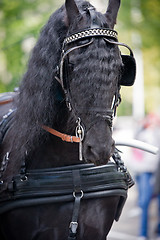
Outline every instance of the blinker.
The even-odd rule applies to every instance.
[[[120,80],[119,84],[123,86],[132,86],[134,84],[136,75],[136,62],[134,57],[133,56],[125,55],[121,55],[123,64],[124,66],[122,72],[121,80]]]
[[[136,63],[132,49],[126,44],[104,38],[105,41],[110,43],[113,44],[120,46],[125,47],[129,50],[130,54],[131,55],[121,55],[122,60],[123,64],[123,66],[121,78],[119,81],[119,85],[126,86],[132,86],[134,83],[136,75]]]

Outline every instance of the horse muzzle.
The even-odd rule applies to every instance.
[[[107,163],[112,155],[113,155],[115,147],[115,143],[113,139],[112,138],[112,132],[108,126],[104,121],[103,123],[99,124],[100,123],[95,124],[87,133],[84,140],[83,145],[83,156],[86,162],[90,163],[91,162],[95,164],[96,165],[102,165]]]

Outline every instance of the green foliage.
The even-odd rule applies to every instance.
[[[29,54],[31,49],[35,43],[41,28],[45,23],[51,14],[55,9],[58,5],[52,0],[45,0],[47,1],[39,0],[1,0],[0,3],[0,67],[0,92],[8,91],[12,91],[18,84],[21,79],[23,74],[25,71],[28,60]]]
[[[143,37],[143,41],[144,47],[152,47],[153,45],[158,47],[159,49],[160,47],[159,41],[160,23],[160,1],[158,0],[151,1],[149,0],[142,0],[141,2],[141,6],[143,17],[142,26],[140,30],[142,31]]]
[[[150,1],[152,0],[122,0],[119,14],[118,21],[119,40],[123,42],[127,43],[133,48],[133,52],[137,47],[142,50],[143,60],[144,81],[145,101],[145,112],[158,111],[160,110],[159,104],[160,100],[160,95],[158,94],[160,91],[160,46],[159,42],[160,24],[160,1],[158,0]],[[119,115],[123,115],[124,111],[128,112],[131,110],[124,109],[132,106],[132,94],[130,91],[130,98],[128,98],[128,94],[122,92],[123,105],[118,108]],[[141,39],[140,43],[135,37],[139,35]]]

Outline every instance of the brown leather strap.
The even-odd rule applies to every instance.
[[[5,100],[1,100],[0,103],[0,105],[7,104],[11,102],[13,102],[13,98],[12,98]]]
[[[56,136],[61,138],[63,141],[70,142],[74,142],[79,143],[80,142],[80,138],[75,136],[71,136],[66,134],[61,133],[47,126],[43,125],[42,128],[48,132]]]

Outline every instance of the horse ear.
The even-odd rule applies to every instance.
[[[80,13],[76,4],[74,0],[66,0],[65,3],[66,10],[69,23],[70,24],[74,21],[77,16],[81,14]]]
[[[110,26],[113,30],[115,23],[116,25],[116,21],[118,12],[120,6],[121,0],[109,0],[108,6],[105,16],[106,14],[107,21],[108,19],[108,24],[110,24]]]

